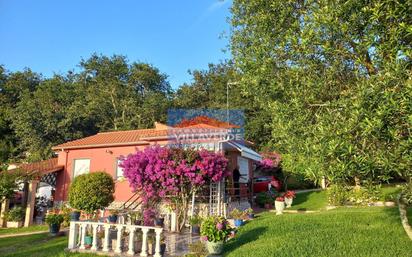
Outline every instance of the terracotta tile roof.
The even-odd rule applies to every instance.
[[[76,140],[67,142],[56,146],[51,149],[63,149],[84,148],[100,146],[132,145],[147,144],[149,143],[144,139],[148,138],[165,137],[167,136],[167,130],[145,129],[139,130],[118,131],[108,132],[104,132],[94,135]]]
[[[52,172],[58,171],[63,169],[65,167],[62,165],[58,165],[58,159],[56,158],[52,158],[47,160],[30,163],[18,165],[18,167],[14,170],[19,169],[28,173],[31,173],[38,172],[41,174],[46,174]]]
[[[129,130],[125,131],[120,131],[104,132],[94,135],[65,143],[52,147],[53,150],[72,149],[115,146],[138,145],[149,145],[148,141],[160,139],[166,140],[174,138],[175,134],[196,133],[205,133],[226,130],[228,129],[221,126],[215,126],[215,124],[208,124],[202,123],[188,124],[184,127],[177,127],[173,128],[163,124],[157,123],[156,128],[152,129]]]

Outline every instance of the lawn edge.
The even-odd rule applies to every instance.
[[[398,203],[399,211],[402,225],[405,231],[411,240],[412,240],[412,229],[410,224],[409,223],[407,215],[407,210],[406,205],[400,200],[400,196],[397,201]]]

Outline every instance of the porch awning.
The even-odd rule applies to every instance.
[[[260,161],[262,160],[262,156],[253,150],[239,143],[232,141],[227,141],[223,143],[225,143],[230,146],[238,150],[241,154],[241,156],[255,161]]]

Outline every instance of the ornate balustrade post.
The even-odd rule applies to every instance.
[[[110,238],[110,224],[105,224],[104,227],[105,231],[104,234],[105,236],[103,244],[103,248],[102,250],[106,252],[107,252],[111,249],[109,248]]]
[[[143,232],[142,239],[142,247],[141,251],[140,256],[148,256],[147,251],[147,236],[149,229],[147,228],[142,228],[142,234]]]
[[[117,228],[117,240],[116,249],[113,251],[116,253],[120,253],[122,252],[121,237],[122,237],[123,225],[118,225],[116,226]]]
[[[159,228],[155,229],[156,236],[156,240],[155,251],[154,257],[159,257],[163,256],[161,254],[161,234],[163,229]]]
[[[70,223],[69,238],[68,245],[68,249],[72,249],[76,248],[77,244],[76,239],[77,241],[79,226],[76,222],[72,221]]]
[[[134,245],[134,241],[135,229],[137,229],[133,226],[129,226],[129,237],[128,252],[126,252],[130,255],[134,255],[135,253]]]
[[[82,229],[81,234],[80,246],[79,249],[85,249],[85,239],[87,231],[87,225],[88,227],[87,223],[82,223],[81,226]]]
[[[99,224],[97,223],[93,224],[92,223],[93,234],[93,238],[91,250],[96,251],[97,251],[97,246],[98,248],[97,241],[97,230],[99,226]]]

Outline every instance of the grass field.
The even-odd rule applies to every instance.
[[[263,213],[256,219],[241,228],[236,238],[225,246],[225,256],[232,256],[236,257],[243,256],[353,256],[412,256],[412,242],[407,236],[401,225],[397,208],[367,207],[357,207],[347,208],[343,207],[335,210],[309,214],[285,214],[277,217],[274,213]]]
[[[12,234],[21,233],[31,232],[44,231],[48,231],[48,226],[46,225],[38,225],[34,226],[17,228],[0,228],[0,235]]]
[[[34,235],[24,236],[4,238],[0,239],[0,256],[5,257],[62,257],[66,256],[75,257],[94,257],[98,255],[84,254],[68,253],[63,250],[67,247],[67,237],[63,236],[57,237],[51,237],[47,234],[38,234]]]

